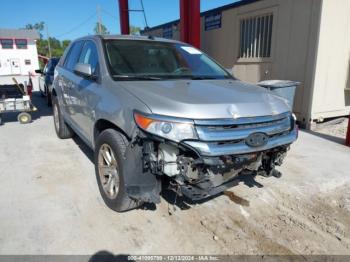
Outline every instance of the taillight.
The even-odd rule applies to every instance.
[[[30,97],[32,96],[33,88],[32,84],[30,82],[27,86],[27,92]]]
[[[29,80],[27,86],[27,93],[30,97],[32,96],[33,88],[33,84],[32,82],[31,75],[29,75]]]

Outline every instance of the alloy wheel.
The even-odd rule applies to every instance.
[[[114,199],[117,197],[119,189],[119,180],[118,165],[116,160],[115,155],[111,147],[107,144],[103,144],[99,149],[98,158],[98,170],[101,183],[103,189],[106,195],[110,199]]]

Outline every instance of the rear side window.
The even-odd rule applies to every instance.
[[[45,75],[48,71],[48,68],[50,61],[45,65],[45,66],[43,70],[43,72]]]
[[[55,68],[58,63],[59,59],[51,59],[48,67],[48,71],[53,74],[54,72],[54,70]]]
[[[97,73],[98,65],[98,55],[96,45],[91,41],[86,41],[83,48],[80,56],[78,61],[79,63],[90,64],[92,71],[95,75]]]
[[[70,71],[73,71],[75,66],[76,65],[81,52],[81,49],[83,45],[83,41],[79,41],[75,43],[74,43],[70,49],[68,54],[65,60],[64,65],[65,68]]]

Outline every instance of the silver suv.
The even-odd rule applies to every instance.
[[[237,184],[242,177],[259,175],[280,177],[280,173],[275,170],[275,165],[281,164],[291,143],[297,139],[297,129],[294,118],[285,100],[260,87],[242,82],[234,78],[221,66],[199,50],[182,42],[150,37],[112,36],[89,36],[73,41],[56,67],[52,95],[55,129],[60,138],[70,138],[75,133],[95,151],[94,156],[96,175],[100,192],[107,206],[116,211],[125,211],[136,207],[145,202],[159,203],[162,186],[166,185],[190,201],[200,200],[216,195]]]

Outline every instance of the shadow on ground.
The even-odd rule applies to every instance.
[[[225,193],[220,193],[216,195],[211,196],[203,200],[197,201],[193,201],[190,199],[183,196],[178,196],[174,190],[170,189],[168,181],[163,181],[162,185],[162,189],[161,196],[170,206],[178,208],[182,210],[186,210],[190,208],[194,205],[199,205],[207,202],[224,194]],[[257,187],[262,189],[263,185],[255,180],[255,175],[243,174],[245,175],[240,175],[236,177],[237,184],[242,183],[248,187]],[[79,137],[75,135],[73,140],[80,149],[86,156],[90,160],[93,165],[94,163],[94,155],[93,150],[84,143]],[[154,211],[156,210],[156,205],[151,203],[146,203],[140,207],[140,209]],[[227,196],[234,202],[238,204],[245,205],[246,201],[247,200],[241,199],[240,200],[238,196],[234,196],[232,200],[230,195]]]
[[[174,190],[171,190],[167,184],[164,184],[162,190],[161,194],[163,199],[167,201],[169,205],[175,206],[181,210],[185,210],[189,209],[194,205],[200,205],[207,202],[220,196],[225,195],[233,202],[237,204],[246,206],[250,204],[248,201],[235,195],[232,191],[225,191],[221,193],[211,196],[202,200],[194,201],[184,196],[178,196]],[[243,174],[235,177],[236,185],[241,183],[250,188],[254,187],[261,188],[265,186],[255,180],[256,176],[249,174]],[[235,184],[234,186],[231,188],[234,188]]]
[[[103,250],[101,251],[100,251],[91,256],[88,262],[104,262],[125,261],[135,261],[128,255],[120,254],[122,255],[115,255],[112,253],[108,251]]]
[[[314,135],[316,136],[332,142],[338,143],[338,144],[346,146],[345,145],[345,139],[338,137],[321,133],[320,133],[316,131],[306,130],[302,130],[305,132],[309,134]]]

